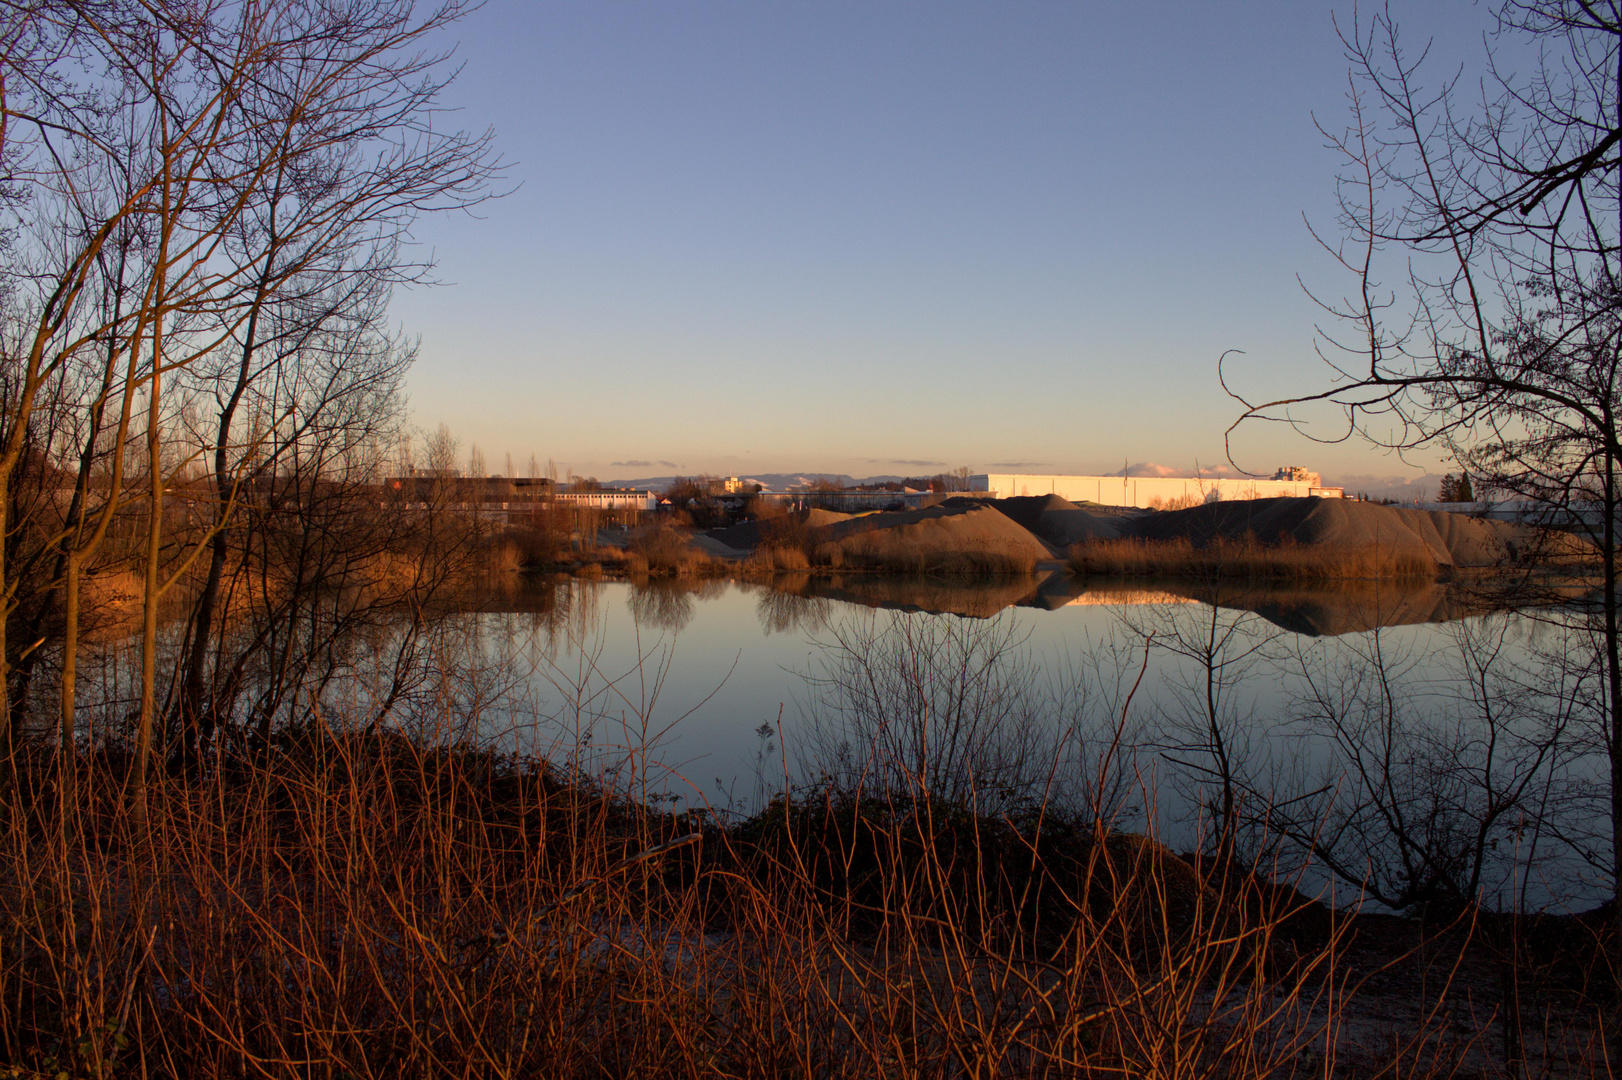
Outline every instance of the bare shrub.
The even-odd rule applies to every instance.
[[[810,569],[810,561],[804,551],[797,548],[775,548],[770,551],[773,568],[779,572],[803,572]]]
[[[485,565],[491,571],[499,573],[515,572],[523,566],[522,550],[517,543],[507,538],[500,538],[489,544],[485,552]]]
[[[796,549],[804,551],[809,542],[811,531],[805,513],[785,513],[759,519],[760,547],[774,549]]]
[[[817,545],[811,554],[811,560],[815,566],[837,569],[844,565],[844,551],[837,543],[825,542]]]
[[[650,572],[667,573],[691,573],[707,564],[711,560],[692,546],[688,533],[676,527],[661,523],[640,529],[632,534],[628,544],[629,550],[645,559]]]
[[[856,533],[836,546],[841,552],[840,563],[828,563],[869,570],[978,576],[987,575],[1027,575],[1033,572],[1038,562],[1037,556],[1026,550],[1012,550],[993,543],[979,549],[932,551],[913,551],[870,533]],[[818,552],[833,545],[818,545]]]
[[[1050,695],[1012,619],[953,620],[890,613],[858,616],[830,625],[818,643],[817,668],[805,674],[813,697],[798,737],[800,755],[811,775],[828,779],[839,791],[890,794],[913,791],[953,803],[973,799],[988,807],[1015,803],[1047,788],[1047,772],[1058,759],[1067,761],[1067,784],[1079,780],[1080,772],[1069,756],[1078,751],[1084,695],[1079,684],[1067,682]]]
[[[525,567],[541,567],[555,564],[561,560],[568,547],[568,537],[556,530],[538,525],[511,527],[506,532],[506,540],[515,547],[520,564]]]

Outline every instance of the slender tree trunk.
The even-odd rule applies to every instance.
[[[161,376],[158,357],[159,336],[155,334],[146,443],[150,478],[148,531],[145,558],[141,668],[141,689],[133,793],[135,824],[143,838],[148,825],[147,808],[147,781],[154,734],[157,636],[163,501],[163,480],[161,464],[161,431],[160,426]]]
[[[1611,805],[1614,904],[1611,953],[1614,976],[1622,986],[1622,623],[1619,619],[1616,537],[1616,518],[1618,510],[1614,448],[1608,447],[1604,457],[1604,475],[1602,493],[1602,636],[1608,707],[1608,739]],[[1615,431],[1615,424],[1610,422],[1607,436]],[[1622,1031],[1613,1036],[1622,1039]]]
[[[219,415],[213,459],[214,507],[214,527],[207,578],[195,609],[193,632],[181,698],[182,748],[188,767],[195,765],[202,752],[202,744],[213,736],[213,702],[204,707],[206,665],[218,601],[229,552],[226,518],[234,501],[236,484],[229,458],[229,446],[236,413],[248,386],[257,339],[258,322],[271,277],[276,250],[274,241],[265,259],[265,267],[247,323],[234,386]]]
[[[75,722],[75,698],[79,605],[80,561],[77,552],[68,555],[64,576],[64,618],[61,684],[59,693],[60,723],[58,757],[60,812],[62,827],[66,831],[68,817],[75,805],[77,788],[77,752]]]
[[[163,482],[161,426],[162,381],[164,354],[164,309],[171,228],[174,220],[171,163],[165,159],[161,192],[162,226],[154,270],[154,284],[150,295],[151,325],[151,364],[146,442],[149,483],[149,512],[143,596],[141,690],[132,791],[132,821],[137,839],[149,853],[152,849],[148,808],[148,779],[155,721],[156,656],[163,504]],[[162,133],[166,158],[169,151],[167,128]]]

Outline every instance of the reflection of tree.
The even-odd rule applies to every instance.
[[[675,632],[683,630],[691,620],[695,612],[692,583],[678,579],[654,579],[643,583],[633,584],[627,601],[634,620],[640,625]]]
[[[1603,866],[1603,844],[1584,851],[1583,803],[1577,771],[1582,748],[1572,734],[1586,713],[1589,680],[1576,642],[1528,661],[1509,647],[1510,620],[1488,618],[1451,627],[1451,647],[1426,652],[1394,642],[1380,630],[1332,649],[1300,648],[1292,663],[1300,684],[1288,733],[1318,760],[1317,770],[1301,767],[1307,755],[1297,755],[1293,777],[1281,774],[1270,783],[1271,806],[1257,805],[1273,835],[1363,894],[1395,909],[1453,911],[1487,896],[1524,907],[1527,880],[1536,863],[1551,856],[1552,840],[1570,842],[1579,856]]]
[[[572,578],[564,581],[547,582],[537,588],[524,590],[528,597],[534,597],[534,607],[529,610],[530,634],[527,658],[532,667],[557,661],[561,642],[587,640],[589,629],[594,629],[602,613],[601,600],[603,589],[599,583]]]
[[[1282,631],[1255,614],[1218,605],[1225,597],[1212,596],[1201,604],[1161,604],[1122,609],[1121,623],[1147,647],[1161,650],[1178,660],[1161,683],[1161,693],[1154,707],[1159,717],[1161,753],[1193,782],[1192,801],[1210,821],[1214,845],[1225,854],[1232,852],[1239,820],[1241,796],[1254,763],[1255,701],[1245,690],[1260,665],[1272,658]]]
[[[759,594],[756,606],[757,614],[766,633],[816,633],[826,628],[833,610],[834,602],[826,598],[807,595],[802,591],[809,587],[809,574],[787,574],[781,575]]]

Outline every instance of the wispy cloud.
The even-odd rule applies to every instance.
[[[1052,468],[1052,463],[1032,462],[1005,462],[1003,463],[991,463],[988,467],[994,469],[1006,469],[1019,470],[1039,468]]]
[[[629,460],[625,461],[615,461],[611,463],[611,467],[649,467],[653,465],[653,462],[645,460]]]
[[[911,459],[890,459],[890,463],[912,467],[942,467],[946,462]]]

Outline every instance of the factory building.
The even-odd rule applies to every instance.
[[[1207,502],[1282,497],[1343,497],[1342,488],[1323,487],[1319,475],[1298,466],[1285,466],[1272,479],[1183,477],[1005,474],[990,473],[969,476],[970,492],[985,492],[996,498],[1055,495],[1076,503],[1089,502],[1102,505],[1147,508],[1177,508]]]

